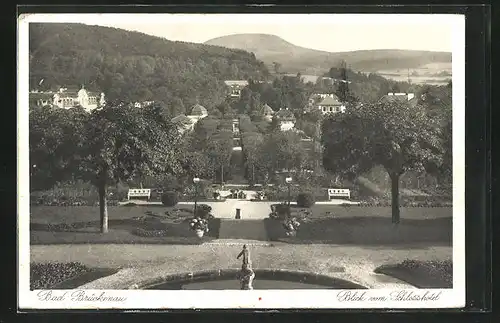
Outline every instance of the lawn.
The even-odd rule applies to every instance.
[[[307,217],[307,221],[303,221],[297,232],[296,237],[287,237],[280,221],[269,219],[265,220],[267,233],[270,240],[301,244],[308,243],[344,244],[374,246],[386,245],[398,248],[420,245],[452,246],[452,208],[401,208],[401,223],[395,227],[391,222],[391,207],[376,207],[372,208],[352,206],[347,207],[322,205],[315,205],[310,209],[292,208],[292,216],[298,215],[302,209],[311,212]]]
[[[120,243],[177,244],[197,244],[217,238],[220,224],[220,220],[214,219],[209,222],[210,231],[201,239],[195,236],[194,232],[189,229],[188,221],[192,216],[192,206],[171,208],[154,206],[114,207],[108,207],[109,224],[109,232],[105,234],[100,233],[99,208],[87,206],[76,207],[32,206],[30,217],[30,243],[35,244]]]

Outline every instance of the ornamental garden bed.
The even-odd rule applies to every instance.
[[[193,216],[191,207],[184,207],[164,208],[138,206],[133,208],[115,207],[108,208],[108,221],[109,233],[100,233],[99,207],[51,207],[39,206],[31,208],[30,223],[30,244],[93,243],[117,243],[140,244],[198,244],[218,238],[220,223],[219,219],[209,219],[210,232],[201,239],[197,237],[189,227],[189,221]]]
[[[401,263],[392,265],[385,265],[378,267],[375,271],[376,273],[383,274],[399,279],[419,288],[453,288],[453,264],[451,260],[437,261],[424,261],[406,260]]]
[[[43,289],[73,289],[100,278],[115,274],[119,269],[103,268],[90,268],[78,262],[71,262],[69,263],[32,263],[30,266],[30,290]]]

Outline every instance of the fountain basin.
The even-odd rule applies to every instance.
[[[262,290],[269,289],[367,289],[367,287],[361,285],[350,281],[334,277],[307,272],[271,269],[254,269],[255,274],[255,278],[253,282],[253,288]],[[160,290],[240,290],[240,281],[236,278],[241,269],[229,269],[227,270],[217,270],[183,274],[178,274],[165,277],[160,277],[145,283],[140,286],[134,285],[133,289]],[[339,272],[343,272],[343,268],[339,268]]]

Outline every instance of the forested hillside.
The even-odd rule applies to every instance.
[[[109,100],[132,101],[154,100],[163,102],[169,106],[175,106],[179,112],[197,102],[210,109],[224,100],[226,90],[223,81],[227,79],[248,79],[262,80],[267,78],[269,74],[266,66],[255,58],[254,54],[239,50],[206,45],[170,41],[140,33],[105,27],[77,24],[35,23],[30,25],[30,88],[42,90],[55,89],[61,86],[79,86],[83,84],[89,89],[103,91]]]

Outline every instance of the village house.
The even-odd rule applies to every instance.
[[[207,116],[208,116],[208,112],[206,108],[199,104],[195,104],[191,109],[190,113],[187,117],[189,118],[195,123],[204,118]]]
[[[229,88],[229,97],[234,98],[236,99],[240,97],[241,93],[241,91],[244,87],[248,86],[248,81],[242,80],[226,80],[225,83]]]
[[[296,119],[294,115],[290,110],[286,109],[283,109],[279,111],[274,115],[278,118],[280,125],[281,132],[282,131],[286,131],[294,129]]]
[[[415,106],[418,102],[418,100],[414,93],[396,93],[390,92],[386,95],[384,96],[379,100],[384,101],[392,101],[409,102],[411,106]]]
[[[205,107],[201,106],[200,104],[196,104],[191,108],[191,112],[187,116],[183,114],[176,116],[170,120],[179,127],[179,132],[182,133],[193,130],[197,122],[202,119],[208,116],[208,113]]]
[[[345,105],[341,103],[337,96],[334,94],[315,94],[310,97],[309,102],[309,107],[308,105],[309,110],[318,109],[320,110],[322,114],[336,113],[341,112],[345,112]]]
[[[134,107],[139,108],[144,108],[152,105],[153,103],[154,105],[154,101],[145,101],[141,102],[136,102],[134,103]]]
[[[172,123],[173,123],[178,126],[179,131],[181,134],[191,130],[194,128],[195,123],[190,118],[183,114],[181,114],[171,119]]]
[[[275,113],[273,109],[270,106],[266,104],[265,103],[262,109],[262,115],[263,119],[269,122],[271,122],[274,114]]]
[[[83,107],[87,111],[91,111],[105,104],[105,100],[104,93],[91,92],[86,90],[83,86],[80,90],[64,88],[60,88],[58,92],[51,92],[31,91],[29,95],[30,104],[37,106],[45,106],[49,105],[65,109],[73,108],[79,106]]]

